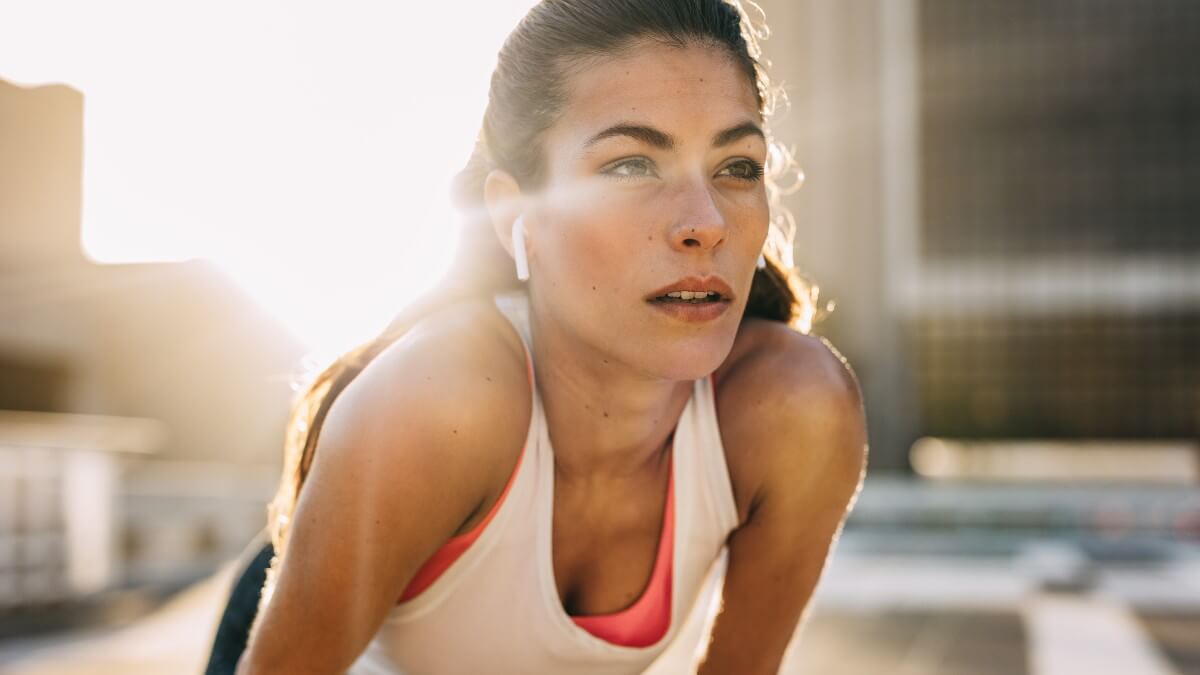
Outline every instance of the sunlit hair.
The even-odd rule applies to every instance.
[[[285,550],[289,520],[313,461],[321,426],[336,396],[376,357],[427,313],[462,299],[486,296],[517,285],[511,259],[498,242],[482,209],[484,179],[493,168],[508,171],[524,188],[535,189],[542,179],[542,134],[554,124],[566,99],[564,84],[573,68],[586,67],[589,58],[614,54],[646,40],[681,47],[698,43],[725,50],[753,86],[764,121],[786,100],[781,89],[771,84],[759,44],[768,34],[760,7],[752,3],[733,0],[545,0],[531,9],[502,46],[491,82],[488,105],[472,157],[454,181],[454,198],[466,216],[453,271],[437,288],[405,309],[380,336],[342,356],[306,384],[295,402],[286,431],[283,477],[270,509],[269,525],[278,560]],[[781,196],[798,187],[802,179],[790,152],[773,140],[768,130],[769,151],[765,178],[772,215],[765,255],[768,265],[755,273],[744,316],[784,322],[801,332],[808,332],[816,317],[816,287],[806,283],[792,267],[793,221],[779,203]],[[267,587],[273,587],[274,563]]]

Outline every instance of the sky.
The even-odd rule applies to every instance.
[[[447,268],[457,235],[457,219],[449,203],[449,179],[467,160],[481,121],[496,51],[533,0],[495,0],[471,4],[467,21],[462,3],[260,1],[190,3],[153,1],[0,0],[0,78],[25,86],[65,83],[84,94],[83,251],[93,261],[106,264],[202,258],[218,266],[319,355],[334,353],[371,334]]]

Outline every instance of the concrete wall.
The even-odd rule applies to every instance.
[[[887,300],[887,248],[884,205],[886,185],[884,134],[884,3],[868,0],[767,0],[761,3],[773,34],[763,44],[773,79],[783,84],[792,105],[771,123],[777,139],[793,148],[806,177],[803,189],[784,199],[797,221],[795,263],[820,287],[822,299],[835,301],[835,310],[815,329],[843,352],[858,373],[866,401],[874,471],[908,470],[907,452],[916,435],[905,353],[901,348],[900,317]]]

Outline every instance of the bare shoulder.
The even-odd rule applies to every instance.
[[[358,549],[360,558],[378,558],[383,569],[411,572],[448,539],[461,531],[488,498],[501,490],[523,445],[529,421],[530,401],[522,350],[505,331],[507,323],[483,302],[460,302],[427,316],[372,361],[335,400],[320,431],[314,463],[296,510],[297,521],[306,516],[325,522],[354,522],[371,531],[361,531],[342,550]],[[403,559],[388,558],[388,551],[363,551],[363,547],[401,547]],[[397,576],[379,581],[386,586],[405,580]]]
[[[293,513],[276,585],[259,618],[244,660],[258,672],[342,672],[360,653],[419,568],[466,521],[509,472],[522,445],[529,417],[529,394],[523,352],[486,304],[464,303],[433,313],[371,362],[335,400],[320,431],[314,462]]]
[[[443,419],[463,417],[491,424],[502,422],[520,398],[519,393],[528,391],[523,349],[515,332],[494,307],[484,301],[468,301],[459,303],[425,317],[369,364],[345,391],[345,398],[357,405],[379,413],[383,422],[397,413],[409,418],[417,414]],[[487,405],[481,410],[469,406],[507,401],[510,405],[498,407]]]
[[[777,396],[803,394],[807,398],[817,394],[821,400],[832,398],[858,398],[858,384],[849,363],[827,339],[798,332],[779,322],[759,319],[747,319],[740,329],[730,356],[718,372],[722,390],[744,394],[743,387]],[[743,395],[736,399],[745,404]]]
[[[525,438],[530,412],[530,397],[523,350],[514,330],[489,302],[468,300],[429,315],[372,361],[333,404],[326,424],[328,432],[347,434],[363,442],[356,447],[373,447],[385,463],[389,454],[406,453],[397,461],[429,463],[431,476],[439,475],[432,467],[457,470],[455,484],[464,489],[488,492],[494,479],[505,480]]]
[[[858,382],[847,360],[824,338],[802,334],[779,322],[748,318],[743,324],[729,358],[718,371],[717,411],[740,519],[744,522],[775,479],[798,489],[807,478],[836,465],[843,479],[856,481],[865,460],[865,422]]]

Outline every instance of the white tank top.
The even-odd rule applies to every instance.
[[[738,523],[736,509],[717,423],[711,380],[707,377],[694,382],[693,392],[677,424],[671,456],[674,485],[675,530],[673,544],[670,625],[662,640],[645,648],[611,644],[575,624],[562,606],[555,584],[551,553],[554,461],[541,401],[534,386],[532,412],[524,453],[508,492],[492,519],[472,545],[420,595],[394,607],[366,649],[348,671],[352,675],[630,675],[641,673],[672,675],[694,672],[699,647],[706,642],[717,607],[727,558],[726,539]],[[520,334],[529,359],[531,339],[527,297],[523,292],[496,296],[496,304]]]

